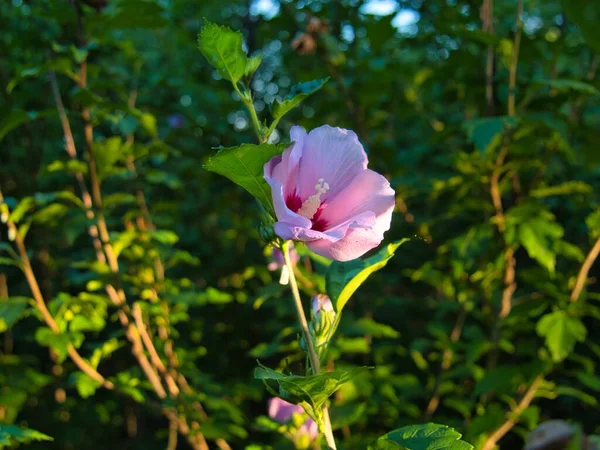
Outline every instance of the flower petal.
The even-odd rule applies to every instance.
[[[377,218],[373,226],[381,233],[388,230],[390,226],[392,212],[395,204],[395,193],[385,177],[371,170],[367,169],[359,174],[348,186],[326,202],[320,217],[328,223],[331,229],[338,224],[342,224],[367,211],[373,212]]]
[[[311,220],[296,213],[290,210],[286,204],[284,197],[284,192],[283,187],[280,181],[274,178],[269,178],[265,176],[265,179],[271,188],[273,203],[276,215],[279,221],[282,221],[290,225],[305,228],[310,228],[312,224]]]
[[[306,244],[312,251],[322,256],[339,261],[348,261],[358,258],[379,245],[383,239],[383,232],[376,229],[368,229],[356,227],[350,227],[343,238],[334,242],[328,241],[323,239],[310,242]]]
[[[356,134],[352,131],[325,125],[311,131],[304,136],[302,153],[296,183],[300,197],[304,200],[315,193],[315,186],[320,178],[329,184],[329,191],[323,196],[324,200],[332,197],[345,188],[360,173],[366,169],[368,160],[363,148]]]

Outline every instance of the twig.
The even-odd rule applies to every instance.
[[[489,44],[487,51],[486,74],[486,96],[487,112],[489,116],[495,116],[494,88],[495,64],[495,53],[494,44]],[[483,31],[488,33],[493,36],[494,34],[494,14],[493,16],[494,6],[493,0],[484,0],[481,10],[481,17],[483,24]]]
[[[302,304],[294,272],[294,267],[290,258],[289,249],[290,241],[283,243],[282,248],[284,259],[290,275],[290,285],[295,303],[298,318],[302,331],[312,369],[314,374],[320,374],[320,360],[315,350]],[[330,421],[329,414],[327,407],[323,405],[323,413],[325,436],[329,449],[336,450],[336,446]]]
[[[78,161],[77,153],[69,121],[67,117],[58,86],[55,72],[50,72],[49,77],[53,96],[61,123],[63,129],[63,133],[65,141],[65,149],[72,160]],[[80,171],[76,171],[75,176],[81,193],[81,197],[85,208],[85,213],[88,220],[94,220],[94,216],[92,200],[86,185],[83,175]],[[102,245],[99,239],[98,228],[95,223],[91,223],[88,228],[88,232],[92,239],[97,258],[100,262],[105,263],[106,259],[102,249]]]
[[[442,362],[440,367],[440,371],[436,377],[435,384],[433,391],[433,395],[428,404],[426,409],[425,416],[427,419],[431,418],[439,405],[440,397],[439,389],[443,375],[451,366],[454,353],[453,349],[449,345],[444,351],[442,357]],[[450,342],[453,344],[459,340],[463,329],[467,313],[465,309],[461,309],[455,323],[450,335]]]
[[[170,421],[170,422],[168,438],[167,450],[176,450],[177,446],[178,434],[178,425],[177,421],[173,420]]]
[[[588,276],[590,270],[595,261],[598,257],[600,253],[600,237],[591,249],[582,265],[577,277],[575,286],[571,294],[570,299],[571,302],[576,302],[579,298]]]
[[[544,378],[540,375],[535,379],[527,390],[518,404],[510,413],[505,422],[490,435],[481,448],[481,450],[491,450],[496,446],[497,442],[501,439],[517,424],[520,417],[524,410],[528,408],[534,398],[538,388]]]
[[[513,44],[513,50],[512,52],[509,70],[509,82],[508,105],[508,115],[512,118],[515,114],[516,81],[518,61],[523,25],[522,19],[523,7],[523,0],[518,0],[516,23],[516,32]]]

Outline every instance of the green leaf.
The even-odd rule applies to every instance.
[[[370,275],[384,267],[387,263],[394,255],[397,248],[409,239],[402,239],[402,240],[389,244],[375,255],[364,260],[360,259],[344,262],[334,261],[328,268],[326,275],[327,292],[337,313],[341,312],[344,306],[361,284],[365,282]]]
[[[563,311],[557,311],[544,315],[539,321],[536,328],[538,335],[546,338],[546,344],[550,351],[554,361],[559,362],[565,359],[573,349],[577,342],[583,342],[587,336],[587,331],[584,325],[579,319],[569,316]]]
[[[285,400],[298,403],[305,402],[309,404],[318,415],[321,407],[333,393],[335,393],[340,387],[368,369],[367,367],[356,368],[349,371],[337,370],[316,375],[302,376],[291,375],[287,376],[259,364],[254,373],[254,378],[262,380],[269,388],[269,382],[273,382],[278,385],[279,389],[278,395]]]
[[[56,111],[52,109],[47,109],[49,110],[35,111],[14,110],[6,115],[0,123],[0,141],[11,131],[16,128],[31,121],[55,115]]]
[[[149,113],[143,113],[140,118],[141,125],[145,130],[151,137],[157,137],[158,133],[157,128],[157,121],[155,116]]]
[[[51,437],[32,429],[20,427],[13,425],[0,424],[0,446],[11,446],[20,443],[26,444],[35,441],[53,441]]]
[[[368,450],[406,450],[406,448],[395,442],[388,440],[383,439],[376,441],[368,446]]]
[[[296,84],[292,87],[288,96],[283,101],[276,100],[272,107],[272,115],[274,119],[279,120],[292,109],[309,96],[322,88],[329,79],[330,78],[324,78]]]
[[[468,138],[474,143],[475,147],[479,152],[483,153],[499,144],[502,133],[507,129],[516,125],[518,119],[513,117],[496,117],[492,118],[479,118],[466,121],[463,125],[466,131]]]
[[[245,71],[245,75],[247,76],[251,76],[257,70],[260,65],[262,61],[262,55],[258,54],[247,59],[247,61]]]
[[[242,34],[238,31],[234,31],[229,28],[208,22],[202,29],[199,35],[198,40],[199,49],[212,66],[216,68],[220,76],[230,81],[235,84],[243,77],[247,74],[247,68],[252,68],[256,61],[249,63],[242,47]]]
[[[71,344],[76,348],[80,347],[84,339],[83,333],[75,332],[56,334],[48,327],[39,327],[35,334],[35,339],[40,345],[49,347],[56,351],[58,355],[58,361],[61,362],[67,358],[69,344]]]
[[[209,158],[204,167],[205,169],[222,175],[228,178],[235,183],[247,190],[251,194],[264,206],[270,211],[273,211],[270,187],[264,179],[263,173],[265,164],[273,157],[281,154],[288,144],[282,143],[280,144],[262,144],[258,145],[250,144],[243,144],[238,147],[223,148],[215,155]]]
[[[94,395],[96,391],[101,385],[98,381],[94,380],[82,372],[77,372],[71,375],[71,381],[75,386],[79,394],[82,398],[86,399]]]
[[[590,95],[600,95],[600,91],[591,84],[576,80],[564,79],[544,79],[540,80],[534,80],[534,83],[546,86],[561,91],[568,91],[572,90],[578,92]]]
[[[551,273],[554,273],[556,255],[550,248],[544,234],[540,232],[541,228],[535,228],[528,223],[524,223],[519,227],[518,236],[519,241],[526,249],[530,257],[536,260]]]
[[[600,53],[600,30],[597,28],[600,21],[600,6],[597,2],[585,0],[563,0],[562,3],[564,10],[568,18],[579,26],[583,35],[591,48]]]
[[[589,184],[579,181],[570,181],[554,186],[542,187],[531,190],[530,194],[534,197],[540,198],[558,195],[570,195],[578,193],[583,194],[589,194],[593,192],[593,188]]]
[[[31,299],[24,297],[11,297],[7,299],[0,299],[0,333],[5,331],[11,327],[15,323],[22,318]]]
[[[459,439],[463,436],[453,429],[445,425],[431,423],[420,425],[413,425],[400,428],[389,433],[380,438],[380,440],[388,440],[400,444],[401,447],[410,450],[472,450],[473,446]]]
[[[114,136],[103,141],[98,141],[94,142],[94,148],[97,168],[98,176],[101,180],[110,174],[115,164],[120,160],[123,155],[122,148],[122,139],[118,136]]]

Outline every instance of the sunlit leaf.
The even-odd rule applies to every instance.
[[[539,321],[536,328],[538,335],[545,337],[546,344],[550,351],[554,361],[559,362],[563,360],[568,356],[575,346],[576,342],[583,342],[587,335],[587,331],[584,325],[579,319],[569,316],[565,311],[557,311],[544,315]]]
[[[216,68],[221,77],[234,83],[236,83],[248,73],[246,69],[257,65],[255,59],[248,67],[247,57],[242,47],[242,34],[238,31],[234,31],[229,28],[208,22],[204,26],[201,31],[198,38],[198,43],[200,50],[212,66]]]
[[[341,312],[344,306],[354,293],[367,279],[371,274],[383,268],[394,255],[396,250],[409,239],[405,239],[389,244],[372,257],[345,262],[334,261],[328,269],[326,274],[327,292],[337,312]]]
[[[272,200],[270,188],[263,176],[264,170],[264,165],[273,157],[280,154],[286,148],[286,144],[262,144],[258,145],[248,144],[244,144],[238,147],[224,148],[219,150],[217,154],[209,158],[203,168],[213,172],[221,174],[245,189],[251,194],[264,206],[272,212]]]

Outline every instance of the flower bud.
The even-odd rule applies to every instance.
[[[313,316],[309,326],[309,328],[315,344],[316,350],[320,358],[321,358],[325,355],[329,341],[330,340],[334,330],[336,319],[336,313],[329,297],[322,294],[318,294],[312,298],[312,308]]]

